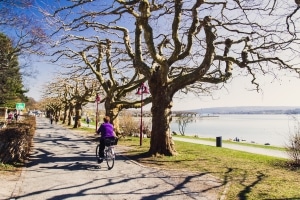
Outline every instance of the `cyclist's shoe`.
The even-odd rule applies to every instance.
[[[98,158],[98,164],[102,163],[103,162],[103,158]]]

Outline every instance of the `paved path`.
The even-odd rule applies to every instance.
[[[283,158],[288,158],[288,156],[287,152],[278,150],[266,149],[267,148],[252,147],[243,145],[235,144],[231,144],[223,143],[222,146],[222,148],[227,148],[242,151],[258,154],[276,157]],[[216,146],[216,142],[201,140],[197,139],[193,139],[178,137],[174,136],[176,137],[172,137],[173,139],[174,140],[193,143],[208,145],[212,146]]]
[[[34,140],[34,147],[27,166],[23,171],[18,181],[1,183],[0,189],[1,199],[40,200],[73,200],[77,199],[84,200],[93,199],[140,200],[150,200],[154,199],[173,200],[188,200],[192,199],[207,200],[215,200],[219,194],[223,192],[224,186],[221,181],[205,173],[197,173],[169,171],[146,167],[140,165],[121,156],[125,147],[120,146],[116,146],[116,150],[117,154],[115,166],[112,170],[108,170],[105,163],[97,164],[94,154],[96,143],[92,139],[90,135],[81,135],[59,125],[50,125],[48,120],[44,118],[37,118],[37,128]]]

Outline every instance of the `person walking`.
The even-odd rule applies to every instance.
[[[17,123],[19,115],[17,112],[17,110],[14,114],[14,118]]]
[[[54,118],[52,114],[50,116],[50,123],[53,124]]]
[[[86,120],[87,125],[89,128],[90,119],[87,115]]]
[[[113,124],[110,123],[110,118],[109,116],[105,116],[103,119],[104,123],[102,123],[97,131],[98,134],[101,134],[100,139],[100,143],[99,154],[100,158],[98,159],[98,163],[102,163],[103,161],[105,145],[105,139],[115,139],[116,137],[115,138],[114,128]]]

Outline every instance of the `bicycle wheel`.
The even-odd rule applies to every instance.
[[[99,153],[100,145],[99,143],[96,147],[96,153],[95,151],[96,155],[97,160],[99,157]]]
[[[105,152],[105,156],[107,164],[109,170],[113,168],[114,164],[115,157],[113,148],[109,147],[108,148]]]

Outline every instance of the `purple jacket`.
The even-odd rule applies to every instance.
[[[108,123],[102,123],[97,132],[99,135],[101,132],[101,138],[113,137],[115,136],[114,133],[114,128],[112,124]]]

